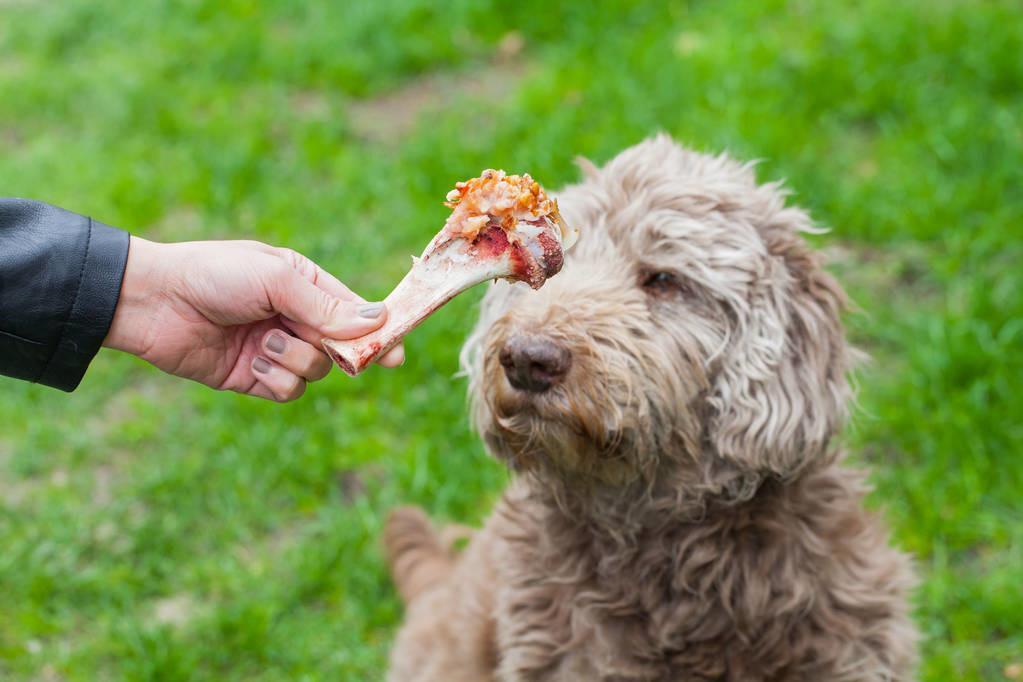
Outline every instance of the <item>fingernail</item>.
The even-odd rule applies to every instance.
[[[279,333],[273,333],[266,339],[266,346],[268,350],[274,353],[279,354],[283,353],[286,347],[287,342],[283,335]]]
[[[359,306],[357,309],[358,314],[363,318],[372,319],[376,319],[382,314],[384,307],[382,303],[369,303]]]
[[[270,362],[260,357],[258,357],[253,360],[252,367],[255,372],[263,374],[267,374],[270,370],[272,366]]]

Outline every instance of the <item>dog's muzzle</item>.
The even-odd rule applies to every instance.
[[[562,381],[571,367],[572,356],[568,350],[547,337],[530,334],[515,334],[509,338],[499,353],[499,360],[511,385],[518,390],[534,393],[543,393]]]

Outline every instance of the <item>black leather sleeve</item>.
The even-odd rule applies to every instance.
[[[128,252],[129,237],[126,233],[93,220],[38,201],[0,198],[0,374],[71,391],[76,388],[108,332],[118,300]]]

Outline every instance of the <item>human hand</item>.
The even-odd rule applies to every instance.
[[[322,338],[355,339],[383,325],[388,313],[382,303],[368,303],[307,258],[291,250],[248,241],[190,242],[163,245],[132,236],[119,302],[104,345],[137,355],[168,373],[193,380],[217,389],[234,391],[283,402],[296,399],[304,393],[307,382],[319,380],[328,374],[333,364],[320,347]],[[399,345],[378,362],[392,368],[404,362],[404,349]]]

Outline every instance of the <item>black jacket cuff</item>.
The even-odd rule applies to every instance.
[[[117,304],[128,254],[129,238],[128,233],[89,219],[89,232],[80,276],[68,319],[62,330],[55,349],[38,382],[66,391],[73,391],[80,383],[91,361],[97,353],[110,327]]]

